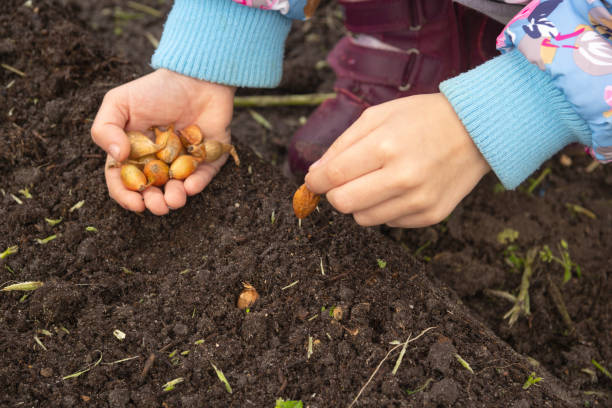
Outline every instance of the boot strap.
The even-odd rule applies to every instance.
[[[393,0],[339,0],[345,11],[345,25],[348,30],[357,33],[375,33],[408,28],[417,31],[424,24],[425,20],[419,1]]]
[[[359,81],[364,82],[396,87],[401,91],[407,91],[415,79],[422,63],[422,56],[418,49],[413,48],[404,52],[397,52],[365,47],[356,44],[348,37],[344,37],[330,53],[327,60],[338,76],[349,78]]]

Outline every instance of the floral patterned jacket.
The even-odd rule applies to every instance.
[[[592,145],[589,152],[601,162],[612,162],[612,5],[605,0],[505,0],[500,2],[527,5],[507,25],[497,39],[497,47],[502,53],[517,49],[531,62],[550,75],[557,87],[561,90],[577,112],[588,124],[592,132]],[[277,11],[290,18],[302,19],[311,17],[318,5],[319,0],[232,0],[246,6]]]
[[[288,17],[294,19],[303,20],[311,17],[314,13],[319,4],[320,0],[232,0],[235,2],[249,7],[253,7],[268,10],[275,10]]]

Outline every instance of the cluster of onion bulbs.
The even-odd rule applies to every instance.
[[[199,127],[193,124],[175,132],[174,126],[170,125],[164,130],[158,127],[152,127],[155,137],[154,141],[141,131],[128,131],[127,134],[131,148],[129,157],[125,162],[111,164],[120,168],[121,178],[126,188],[133,191],[142,191],[150,186],[163,186],[168,180],[173,179],[183,180],[193,173],[201,162],[212,162],[220,158],[223,154],[229,153],[233,158],[237,166],[241,164],[234,145],[212,140],[204,140],[203,135]]]

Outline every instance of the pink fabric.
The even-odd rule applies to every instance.
[[[289,5],[289,0],[231,0],[237,3],[245,6],[258,8],[268,10],[277,10],[287,12],[289,8],[290,4]]]
[[[538,6],[541,0],[533,0],[527,5],[514,17],[509,21],[502,32],[498,36],[496,42],[496,46],[499,50],[505,46],[505,37],[504,32],[509,28],[511,24],[520,19],[526,18],[532,12],[534,8]],[[506,0],[506,3],[521,3],[524,1],[518,0]]]

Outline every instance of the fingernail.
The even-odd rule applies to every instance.
[[[119,161],[120,149],[120,147],[116,144],[112,144],[108,147],[108,151],[111,156],[116,160]]]

